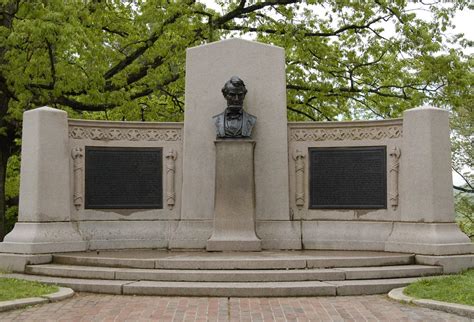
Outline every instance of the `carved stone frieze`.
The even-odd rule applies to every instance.
[[[125,141],[182,141],[182,134],[181,129],[160,129],[122,128],[100,127],[92,127],[70,126],[69,129],[69,137],[73,139],[85,139],[105,141],[114,141],[118,140]]]
[[[402,134],[402,126],[390,126],[386,127],[360,127],[338,128],[303,128],[305,129],[298,128],[290,130],[290,141],[334,141],[357,140],[375,140],[401,138]]]

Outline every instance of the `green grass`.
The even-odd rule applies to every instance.
[[[22,298],[35,297],[43,295],[50,294],[57,292],[60,289],[56,286],[52,285],[47,285],[32,281],[28,281],[15,279],[11,278],[0,278],[0,301],[4,301],[18,299]]]
[[[474,306],[474,269],[470,269],[460,274],[430,279],[423,279],[408,286],[404,291],[405,294],[416,298],[428,299]]]

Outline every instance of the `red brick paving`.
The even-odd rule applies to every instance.
[[[442,312],[414,306],[401,304],[390,300],[384,295],[336,297],[278,298],[218,298],[172,297],[120,296],[79,293],[72,298],[64,301],[17,310],[0,313],[0,321],[132,321],[247,321],[378,321],[471,321],[466,318]]]

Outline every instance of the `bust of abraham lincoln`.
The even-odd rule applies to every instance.
[[[243,103],[247,90],[243,81],[238,76],[233,76],[230,80],[226,82],[222,90],[223,95],[227,101],[227,107],[225,111],[213,117],[215,123],[217,138],[246,138],[251,136],[252,129],[256,122],[256,117],[248,113],[243,110]]]

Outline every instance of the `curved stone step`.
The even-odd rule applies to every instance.
[[[28,265],[25,271],[29,274],[73,278],[123,280],[173,281],[218,282],[260,282],[283,281],[311,281],[340,280],[344,280],[344,272],[333,269],[309,269],[287,270],[181,270],[118,268],[106,267],[77,266],[52,264],[45,264],[43,265]]]
[[[85,279],[75,279],[19,274],[9,274],[5,277],[11,277],[32,280],[69,287],[77,291],[114,294],[141,295],[180,296],[208,296],[231,297],[256,297],[321,296],[348,295],[362,295],[386,293],[392,289],[404,286],[417,280],[417,278],[386,279],[355,281],[331,281],[321,282],[311,281],[289,282],[246,282],[240,283],[218,282],[170,282],[148,281],[128,281]]]
[[[336,286],[326,282],[311,281],[297,282],[244,282],[240,283],[204,282],[169,282],[147,281],[138,281],[138,282],[127,284],[123,286],[123,294],[132,295],[155,295],[178,296],[201,296],[224,297],[280,297],[303,296],[336,296]]]
[[[345,275],[345,280],[354,280],[377,279],[397,278],[420,277],[443,274],[443,268],[440,266],[416,265],[401,265],[397,266],[390,266],[368,267],[340,268],[338,271],[343,271]]]
[[[142,269],[62,265],[54,264],[44,264],[42,265],[28,265],[25,271],[29,274],[72,278],[122,280],[176,281],[215,282],[251,282],[292,281],[315,281],[367,279],[379,279],[426,276],[441,274],[443,268],[435,266],[414,265],[346,268],[328,269],[306,269],[284,270],[179,270],[157,269]]]
[[[230,270],[237,269],[242,270],[279,269],[323,268],[342,267],[355,267],[401,265],[414,264],[414,255],[410,254],[358,251],[285,251],[273,252],[269,251],[257,252],[216,253],[202,252],[178,252],[143,250],[145,251],[111,251],[58,254],[53,255],[54,263],[73,265],[110,267],[145,268],[176,269]]]

